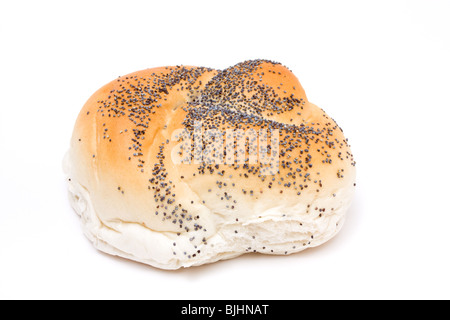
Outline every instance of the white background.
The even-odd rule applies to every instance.
[[[233,1],[0,1],[0,298],[7,299],[450,299],[450,288],[449,128],[450,88],[450,1]],[[289,67],[300,79],[310,101],[325,109],[345,131],[357,161],[357,192],[345,226],[336,238],[321,247],[286,257],[250,255],[210,265],[178,271],[164,271],[97,252],[83,235],[79,219],[69,205],[61,164],[78,113],[89,96],[101,86],[121,75],[146,68],[179,64],[225,68],[245,60],[257,58],[276,60]]]

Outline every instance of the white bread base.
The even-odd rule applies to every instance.
[[[101,221],[95,210],[88,190],[71,177],[68,186],[70,202],[74,210],[81,218],[84,233],[97,249],[106,253],[133,260],[162,269],[173,270],[183,267],[190,267],[232,258],[250,252],[284,255],[299,252],[311,247],[316,247],[326,242],[339,232],[343,225],[346,212],[351,203],[354,188],[349,188],[341,191],[338,198],[340,203],[334,203],[334,209],[333,214],[319,218],[310,212],[299,213],[299,209],[304,208],[304,203],[299,207],[275,207],[263,212],[255,213],[254,218],[244,221],[216,225],[217,232],[207,240],[207,244],[202,244],[195,248],[201,251],[194,257],[185,253],[193,250],[190,239],[198,233],[194,231],[178,235],[172,232],[163,232],[155,231],[141,224],[117,219],[113,221]],[[314,200],[309,207],[328,205],[331,198]],[[66,174],[70,175],[70,161],[67,155],[63,163]]]

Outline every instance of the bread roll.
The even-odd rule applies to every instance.
[[[164,269],[175,269],[205,264],[251,252],[281,255],[290,254],[320,245],[332,238],[341,228],[355,189],[355,164],[348,142],[339,126],[324,111],[308,101],[302,86],[292,72],[281,64],[264,60],[254,60],[240,63],[225,70],[186,66],[166,67],[143,70],[116,79],[99,90],[87,101],[76,122],[70,148],[64,160],[72,206],[80,216],[85,234],[98,250]]]

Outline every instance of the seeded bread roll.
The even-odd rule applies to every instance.
[[[99,250],[164,269],[195,266],[235,257],[248,252],[284,255],[320,245],[333,237],[341,228],[354,192],[355,180],[355,162],[341,128],[324,111],[308,101],[300,83],[290,70],[280,64],[262,59],[240,63],[225,70],[183,66],[148,69],[120,77],[100,89],[87,101],[76,122],[70,148],[64,160],[72,206],[81,217],[85,234]]]

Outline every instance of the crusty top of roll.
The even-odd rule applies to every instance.
[[[354,160],[341,128],[321,109],[309,102],[300,83],[290,70],[280,64],[264,60],[255,60],[240,63],[223,71],[200,67],[181,66],[150,69],[133,73],[111,82],[96,92],[85,105],[76,123],[70,151],[74,167],[71,173],[91,194],[96,211],[103,222],[114,221],[140,224],[151,230],[179,234],[195,230],[200,234],[192,240],[193,248],[202,243],[214,232],[216,219],[235,221],[269,207],[273,202],[291,204],[300,202],[311,203],[314,198],[324,196],[353,185],[355,177]],[[193,130],[196,121],[202,121],[204,128],[224,130],[229,129],[278,129],[280,134],[279,161],[279,172],[267,175],[261,173],[259,164],[178,164],[173,162],[172,153],[179,141],[173,138],[174,131],[181,129]],[[320,213],[321,208],[309,208]]]

